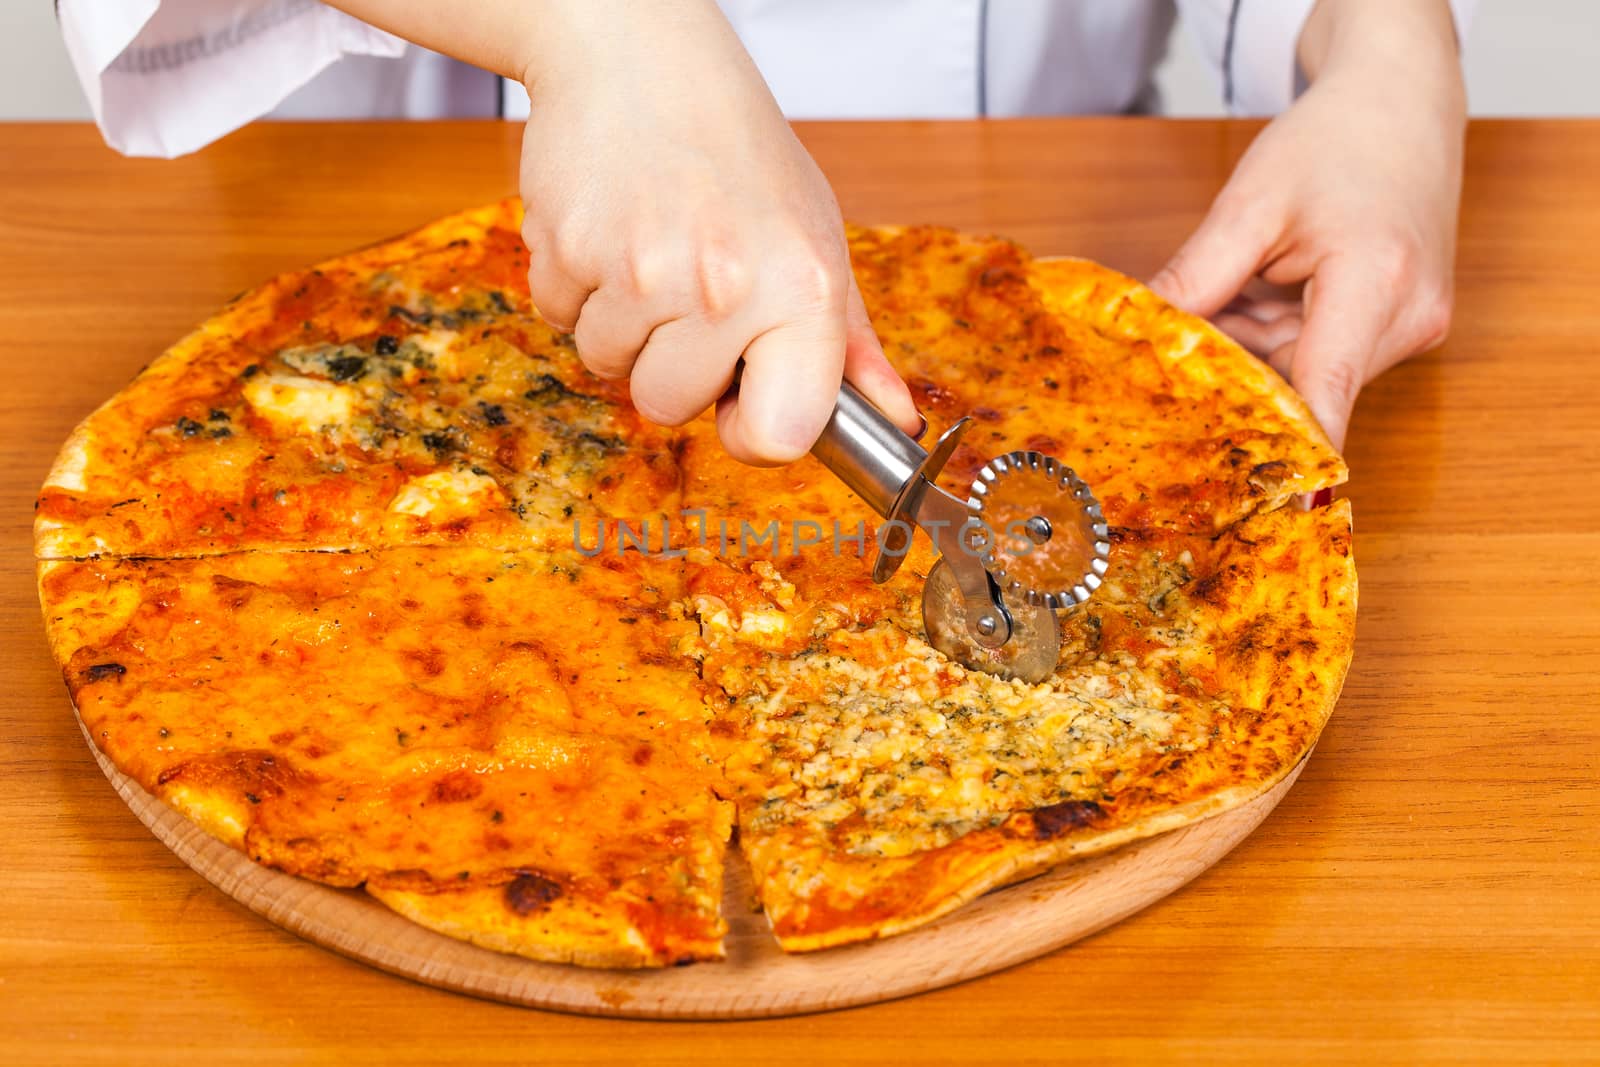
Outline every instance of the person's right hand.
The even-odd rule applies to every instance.
[[[884,358],[851,273],[838,207],[827,181],[795,137],[738,39],[710,0],[681,5],[629,4],[625,13],[604,2],[551,6],[565,18],[526,77],[533,106],[523,146],[521,187],[526,206],[524,236],[531,252],[530,286],[534,304],[550,324],[573,332],[581,361],[602,378],[629,378],[633,403],[646,418],[665,425],[682,425],[716,402],[718,431],[729,454],[750,464],[782,464],[808,453],[831,411],[843,375],[901,427],[915,434],[920,420],[909,391]],[[729,392],[741,357],[746,363],[736,392]]]

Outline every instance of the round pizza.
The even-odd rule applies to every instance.
[[[943,479],[961,489],[988,458],[1020,447],[1055,455],[1095,487],[1113,534],[1107,581],[1088,603],[1060,615],[1062,654],[1054,675],[1035,685],[967,670],[926,643],[918,605],[933,550],[920,541],[893,580],[871,582],[876,517],[815,461],[756,471],[726,457],[708,420],[669,430],[642,420],[621,385],[587,375],[568,336],[543,324],[529,302],[519,204],[505,201],[270,283],[241,297],[151,364],[72,433],[40,493],[34,532],[48,637],[88,737],[126,776],[256,862],[334,886],[360,888],[419,924],[496,950],[592,966],[663,966],[722,956],[724,865],[742,852],[779,945],[800,952],[896,934],[1050,866],[1200,820],[1266,792],[1308,753],[1332,709],[1351,655],[1356,595],[1347,504],[1304,510],[1297,501],[1346,478],[1342,461],[1285,383],[1205,322],[1181,313],[1132,280],[1085,260],[1034,260],[1013,244],[929,227],[851,229],[856,275],[884,348],[934,425],[974,420]]]

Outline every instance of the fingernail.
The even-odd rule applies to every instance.
[[[918,427],[912,435],[913,440],[919,440],[926,434],[928,427],[928,421],[925,415],[918,411]]]

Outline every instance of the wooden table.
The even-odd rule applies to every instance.
[[[0,648],[0,1047],[6,1062],[440,1061],[809,1062],[1316,1061],[1600,1060],[1600,294],[1600,122],[1481,122],[1470,132],[1456,327],[1445,349],[1391,373],[1364,393],[1350,439],[1362,598],[1358,654],[1337,713],[1300,785],[1249,841],[1186,890],[1089,941],[998,976],[893,1004],[786,1021],[716,1024],[633,1023],[545,1014],[470,1000],[389,977],[294,939],[245,911],[174,858],[122,807],[88,753],[43,640],[30,572],[30,499],[70,426],[168,344],[248,284],[513,190],[519,131],[503,124],[258,126],[178,163],[120,160],[85,126],[0,126],[0,368],[4,366]],[[932,221],[1013,235],[1040,253],[1084,253],[1139,275],[1153,271],[1193,224],[1255,129],[1231,122],[1077,121],[807,126],[802,132],[855,220]]]

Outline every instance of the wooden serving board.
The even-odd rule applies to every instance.
[[[762,915],[753,909],[749,873],[731,853],[723,908],[729,924],[725,961],[659,970],[607,970],[537,962],[484,949],[431,931],[401,917],[361,891],[331,888],[262,866],[208,834],[118,770],[86,737],[95,758],[124,801],[156,837],[206,879],[254,912],[305,939],[391,973],[449,990],[523,1006],[633,1018],[726,1019],[795,1015],[878,1002],[945,987],[1032,959],[1114,924],[1183,886],[1226,854],[1267,816],[1300,775],[1304,760],[1271,790],[1244,805],[1184,828],[1098,856],[1066,864],[1027,881],[989,893],[931,925],[887,939],[802,955],[787,955],[778,948]]]

